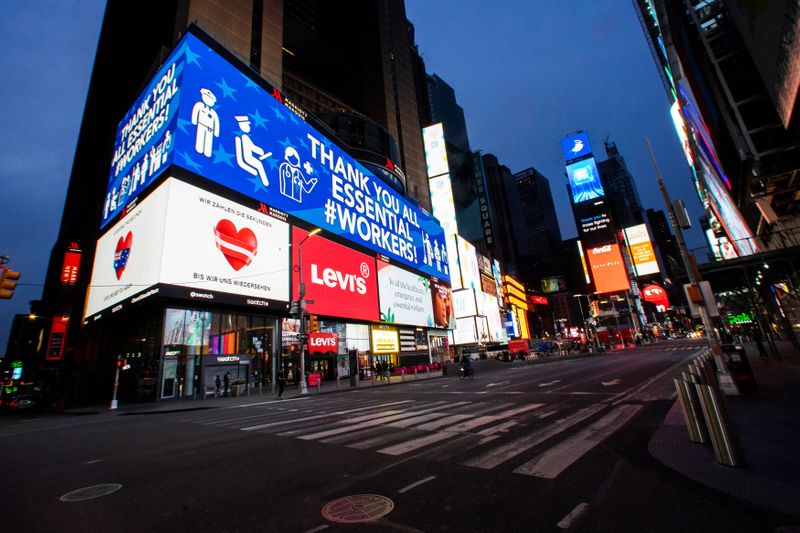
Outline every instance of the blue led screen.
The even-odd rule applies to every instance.
[[[566,137],[561,140],[562,151],[564,156],[564,160],[567,162],[592,154],[587,132],[580,131]]]
[[[162,169],[170,162],[326,230],[449,283],[448,264],[440,259],[446,248],[443,229],[434,218],[400,195],[281,103],[277,91],[273,95],[244,74],[190,32],[183,38],[150,86],[158,85],[161,73],[174,67],[176,93],[170,101],[170,124],[165,123],[162,136],[169,137],[169,144],[162,140]],[[117,186],[116,210],[104,217],[104,225],[148,184],[139,185],[124,201],[119,194],[126,172],[135,173],[136,162],[132,161],[118,173],[113,165],[109,193]],[[139,109],[135,104],[132,113]]]
[[[599,174],[594,158],[590,157],[591,158],[568,165],[567,170],[574,204],[602,197],[604,193]]]

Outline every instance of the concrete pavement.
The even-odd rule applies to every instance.
[[[759,390],[752,394],[727,397],[728,410],[735,435],[746,462],[746,466],[736,467],[724,466],[717,463],[711,446],[690,442],[679,402],[675,403],[665,418],[663,425],[652,437],[649,444],[649,452],[666,466],[695,481],[740,499],[795,516],[800,516],[800,409],[800,351],[793,349],[789,341],[776,341],[781,359],[761,359],[754,344],[744,345]]]

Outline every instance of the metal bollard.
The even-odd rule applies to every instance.
[[[726,406],[721,393],[710,385],[694,384],[693,386],[697,392],[708,432],[710,436],[717,462],[729,466],[743,466],[745,462],[741,452],[735,440],[729,420]]]
[[[401,369],[401,381],[405,382],[405,370],[403,369]]]
[[[708,443],[708,434],[704,424],[699,400],[693,384],[683,380],[673,379],[681,406],[684,419],[689,435],[690,442],[704,443]]]
[[[321,388],[321,379],[317,381],[317,386],[316,384],[317,390],[318,394],[319,393]]]
[[[427,378],[430,379],[431,375],[431,370],[429,366],[427,367],[426,368],[427,374]]]
[[[341,377],[337,377],[337,390],[339,390],[341,389],[340,378]]]
[[[417,367],[414,367],[414,379],[417,380],[418,378],[418,372]]]

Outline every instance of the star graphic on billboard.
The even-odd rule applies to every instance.
[[[278,107],[273,107],[273,111],[278,119],[285,124],[287,122],[287,118],[281,112]]]
[[[308,143],[307,145],[306,140],[300,137],[295,137],[296,141],[296,145],[297,145],[301,146],[307,150],[309,150]]]
[[[202,68],[197,59],[202,56],[192,51],[188,45],[185,45],[184,50],[186,55],[187,63],[194,64],[199,67]]]
[[[185,164],[195,171],[199,173],[203,166],[192,160],[186,151],[178,154],[184,160]]]
[[[236,101],[234,94],[237,90],[227,84],[226,80],[222,77],[221,82],[214,82],[223,92],[223,98],[228,97],[235,101]]]
[[[247,179],[252,185],[253,183],[253,191],[254,193],[260,191],[268,192],[267,191],[267,190],[258,176],[255,176]]]
[[[288,147],[292,146],[292,144],[288,137],[287,137],[282,141],[278,141],[280,145],[284,148],[284,150]]]
[[[184,133],[188,134],[190,130],[187,130],[187,126],[191,126],[191,122],[189,121],[184,119],[178,118],[177,121],[177,127]]]
[[[257,91],[259,90],[259,86],[253,80],[243,73],[240,73],[245,82],[245,88],[252,88],[256,90]]]
[[[213,153],[214,157],[213,163],[219,163],[221,162],[233,167],[231,160],[234,157],[234,153],[228,153],[220,143],[217,148]]]
[[[253,120],[255,127],[261,127],[267,130],[265,124],[270,121],[266,118],[260,115],[260,114],[257,108],[253,113],[249,115]]]

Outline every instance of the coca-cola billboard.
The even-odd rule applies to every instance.
[[[309,234],[304,230],[294,227],[292,231],[292,299],[297,300],[299,296],[299,262],[300,246],[302,246],[302,277],[305,287],[305,298],[307,302],[306,309],[308,313],[320,315],[374,321],[379,319],[376,263],[374,258],[315,235],[301,243]]]

